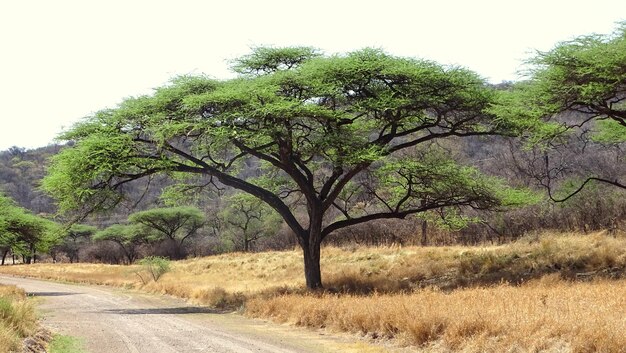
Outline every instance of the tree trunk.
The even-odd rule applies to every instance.
[[[425,220],[422,221],[421,230],[421,244],[422,246],[426,246],[428,244],[427,233],[427,221]]]
[[[321,279],[320,256],[320,243],[311,242],[308,246],[303,247],[304,267],[305,277],[306,281],[306,285],[308,289],[317,290],[323,288]]]
[[[301,244],[303,251],[305,276],[307,288],[311,290],[318,290],[323,288],[321,279],[320,258],[320,249],[322,237],[322,212],[316,212],[314,211],[310,213],[310,225],[308,231],[308,237],[302,239]]]
[[[9,249],[8,249],[4,251],[1,262],[1,265],[4,265],[5,264],[5,260],[7,255],[9,251]]]
[[[34,244],[31,244],[30,247],[31,254],[29,260],[29,264],[34,264],[36,261],[36,252]]]

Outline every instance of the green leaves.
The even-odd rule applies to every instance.
[[[108,240],[113,241],[122,245],[126,245],[140,243],[145,242],[146,238],[145,234],[141,231],[140,227],[133,225],[114,224],[106,228],[95,233],[92,238],[93,240],[98,241]]]
[[[429,209],[433,208],[464,205],[479,209],[496,209],[507,206],[517,206],[529,204],[534,202],[527,191],[514,189],[506,186],[505,181],[492,177],[488,177],[479,172],[476,168],[460,165],[446,156],[440,151],[429,151],[418,156],[409,156],[405,158],[400,158],[386,164],[377,170],[380,182],[377,188],[378,195],[383,195],[388,205],[392,205],[400,211],[420,208]]]
[[[429,61],[392,56],[379,49],[368,48],[344,54],[324,56],[309,47],[257,48],[233,64],[240,77],[219,82],[203,76],[183,76],[158,89],[151,95],[126,99],[115,109],[101,111],[77,125],[61,137],[76,142],[54,159],[42,187],[59,200],[61,209],[90,211],[113,207],[123,197],[123,184],[156,174],[167,175],[179,183],[166,190],[166,198],[175,202],[208,185],[229,186],[250,194],[279,213],[300,238],[313,227],[310,222],[320,222],[348,184],[362,191],[368,182],[381,186],[382,201],[401,204],[398,210],[418,210],[425,199],[430,206],[469,205],[480,209],[501,206],[498,196],[476,170],[458,166],[441,157],[411,160],[401,157],[420,146],[442,139],[477,135],[516,134],[534,127],[540,114],[518,115],[522,108],[507,110],[514,97],[498,93],[473,72],[462,68],[444,66]],[[305,214],[317,219],[297,220],[296,213]],[[401,216],[392,208],[391,216]],[[348,210],[341,210],[349,219]]]
[[[292,69],[305,62],[320,55],[316,49],[309,47],[290,47],[280,48],[258,47],[253,49],[252,53],[244,56],[234,61],[232,68],[235,72],[242,74],[266,74],[275,72],[281,70],[285,70]]]
[[[224,226],[223,239],[228,240],[233,244],[225,244],[228,248],[244,251],[249,251],[252,245],[259,239],[273,235],[277,232],[282,222],[278,214],[260,200],[246,193],[238,192],[227,198],[226,205],[219,214],[220,219],[224,219]]]
[[[622,24],[615,33],[608,35],[598,35],[582,36],[570,41],[560,43],[550,51],[540,53],[530,61],[531,66],[531,74],[530,83],[536,92],[535,96],[541,98],[540,104],[535,104],[544,108],[547,114],[554,114],[569,110],[579,112],[588,116],[612,119],[626,127],[626,111],[624,107],[623,100],[626,93],[626,25]]]
[[[201,210],[194,207],[184,206],[179,207],[163,208],[155,208],[131,214],[128,218],[131,223],[141,226],[142,233],[151,235],[148,237],[153,240],[168,238],[182,242],[187,237],[202,227],[205,221],[205,217]]]
[[[62,236],[60,227],[54,222],[32,214],[26,210],[15,205],[12,200],[0,194],[0,248],[8,248],[15,252],[23,252],[27,250],[33,251],[35,250],[46,251],[52,246],[60,242]]]
[[[617,144],[621,143],[626,142],[626,126],[622,125],[618,122],[614,120],[599,120],[597,123],[597,132],[591,137],[594,141],[607,144]]]

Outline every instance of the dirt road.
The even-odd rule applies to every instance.
[[[239,315],[218,313],[206,308],[193,306],[174,298],[143,294],[113,288],[64,284],[23,278],[0,276],[0,283],[16,285],[23,288],[31,295],[42,299],[38,306],[43,315],[43,324],[55,332],[79,338],[88,353],[144,353],[206,352],[219,353],[231,352],[242,353],[301,353],[324,352],[386,352],[382,348],[369,346],[364,343],[351,343],[349,338],[336,338],[305,330],[247,319]]]

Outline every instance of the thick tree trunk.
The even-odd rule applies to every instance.
[[[314,244],[313,243],[303,248],[304,268],[306,283],[307,288],[314,290],[321,289],[323,288],[321,279],[320,256],[320,243]]]
[[[318,290],[323,288],[321,277],[320,258],[320,251],[322,236],[322,218],[323,214],[321,212],[311,212],[310,215],[311,222],[308,231],[308,237],[301,242],[301,246],[303,250],[304,266],[306,285],[309,290]]]

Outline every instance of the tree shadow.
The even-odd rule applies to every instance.
[[[188,314],[222,314],[226,312],[206,307],[195,307],[184,307],[162,308],[147,308],[125,309],[111,309],[103,310],[102,312],[112,314],[141,315],[151,315],[158,314],[165,315]]]
[[[71,292],[30,292],[29,291],[28,296],[37,297],[48,297],[67,296],[81,294],[83,293]]]

